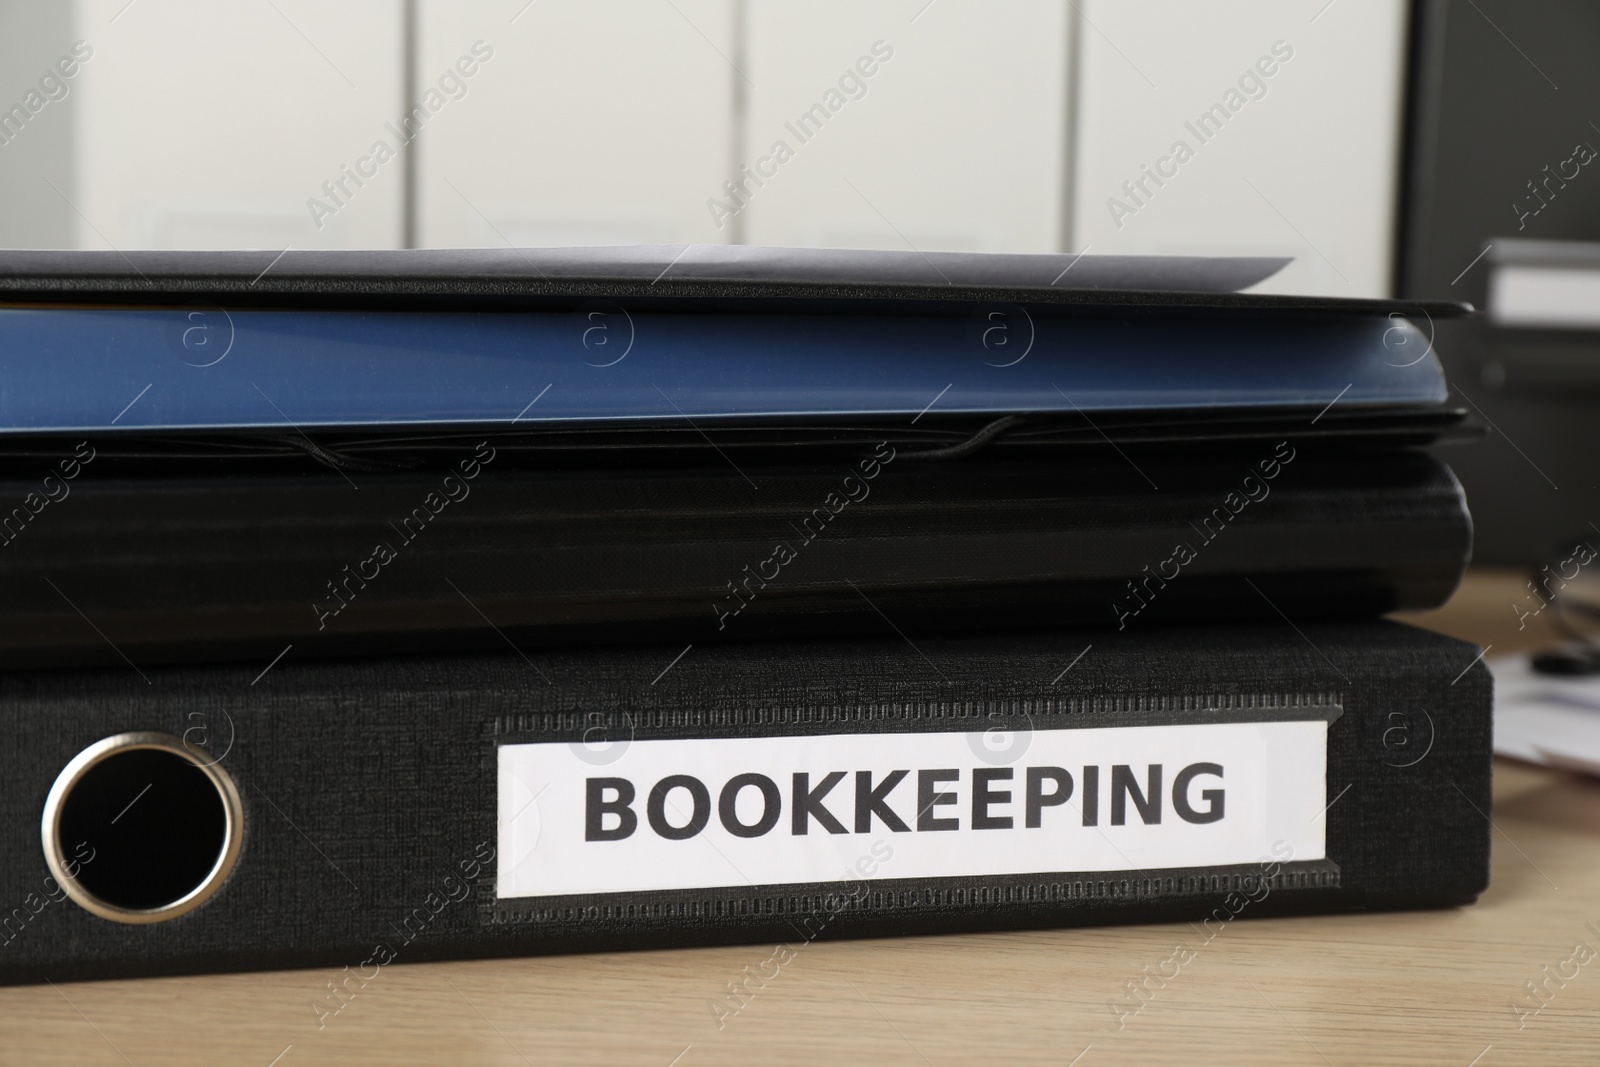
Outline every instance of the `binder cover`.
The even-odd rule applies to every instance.
[[[1067,630],[998,636],[514,654],[196,669],[0,675],[11,726],[0,764],[0,981],[34,982],[251,968],[327,967],[327,982],[308,987],[308,1008],[322,1018],[393,962],[746,941],[796,945],[818,938],[1142,921],[1229,922],[1263,915],[1467,904],[1487,884],[1491,681],[1472,645],[1389,623],[1285,625],[1133,628],[1116,637]]]
[[[868,414],[1089,412],[1443,404],[1447,394],[1432,343],[1432,320],[1466,313],[1466,305],[1268,296],[1235,292],[1282,267],[1275,259],[975,254],[679,246],[606,248],[336,252],[0,252],[0,371],[17,386],[0,396],[0,434],[146,429],[176,432],[272,428],[297,431],[338,426],[620,422],[671,419],[717,422]]]
[[[0,616],[0,667],[269,659],[292,644],[290,655],[383,654],[623,641],[722,641],[785,636],[1090,624],[1113,631],[1154,621],[1349,617],[1436,606],[1453,592],[1470,554],[1471,526],[1460,489],[1447,468],[1420,450],[1370,450],[1295,436],[1217,449],[1077,450],[943,459],[938,448],[883,439],[803,448],[804,463],[778,463],[779,448],[710,447],[699,436],[649,463],[643,445],[569,452],[463,437],[422,452],[352,452],[349,469],[306,471],[264,459],[253,474],[247,459],[150,461],[87,443],[52,463],[15,461],[30,477],[0,483],[0,562],[7,575],[7,609]],[[414,470],[370,468],[411,458]]]
[[[1302,314],[1277,318],[1171,318],[1132,323],[1125,318],[1048,315],[1013,305],[978,305],[921,314],[649,310],[610,302],[570,311],[494,312],[0,307],[0,434],[158,430],[166,433],[241,430],[312,433],[331,427],[403,428],[467,424],[502,428],[671,421],[705,425],[823,417],[843,418],[1064,413],[1321,410],[1336,401],[1344,410],[1442,404],[1448,396],[1442,372],[1424,329],[1379,315]]]

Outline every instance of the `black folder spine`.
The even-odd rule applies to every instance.
[[[1134,629],[1116,637],[1072,631],[965,638],[675,647],[298,664],[289,658],[253,682],[258,667],[8,675],[0,680],[13,729],[0,761],[0,909],[0,981],[16,982],[297,966],[370,967],[431,959],[1034,926],[1187,919],[1198,922],[1300,912],[1455,905],[1471,901],[1487,884],[1491,681],[1472,646],[1391,623]],[[540,742],[569,746],[581,776],[631,775],[646,744],[860,736],[859,746],[961,737],[976,767],[1005,765],[1005,745],[1153,725],[1326,724],[1323,856],[1262,855],[1144,869],[1075,870],[1072,854],[1029,869],[927,876],[883,858],[880,841],[904,856],[927,818],[977,818],[972,808],[913,806],[910,785],[894,805],[908,826],[896,832],[881,817],[847,840],[841,872],[827,879],[777,883],[709,876],[697,887],[506,897],[500,821],[509,817],[497,772],[508,746]],[[38,823],[60,769],[88,745],[131,730],[180,736],[229,773],[243,803],[242,848],[216,895],[171,921],[136,924],[102,919],[51,889]],[[1151,798],[1124,791],[1122,816],[1131,828]],[[1256,799],[1234,778],[1229,810],[1247,815]],[[861,817],[861,795],[833,807],[843,825]],[[1023,819],[1021,770],[1010,812]],[[636,816],[648,820],[642,776]],[[787,806],[774,835],[791,831]]]

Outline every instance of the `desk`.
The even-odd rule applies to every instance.
[[[1195,934],[1184,924],[810,944],[720,1029],[708,1005],[745,966],[756,968],[772,951],[762,946],[390,967],[320,1031],[308,1002],[332,973],[305,971],[0,989],[0,1064],[274,1064],[440,1063],[701,1065],[861,1062],[944,1065],[982,1063],[1385,1064],[1595,1063],[1600,1054],[1600,956],[1594,956],[1534,1014],[1523,984],[1570,964],[1577,941],[1600,951],[1600,878],[1600,782],[1500,762],[1496,774],[1492,886],[1476,906],[1443,912],[1255,920],[1230,925],[1120,1029],[1107,1003],[1147,964],[1154,967]],[[1448,607],[1410,620],[1494,646],[1496,653],[1551,640],[1547,629],[1516,630],[1510,603],[1522,583],[1513,572],[1476,571]]]

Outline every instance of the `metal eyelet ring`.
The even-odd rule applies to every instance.
[[[143,731],[122,733],[101,740],[84,749],[68,763],[55,780],[46,799],[41,825],[44,854],[52,875],[71,899],[96,916],[123,923],[144,924],[166,921],[190,912],[211,897],[224,884],[238,857],[242,842],[243,812],[239,793],[230,775],[217,764],[203,762],[179,738],[169,734]],[[202,775],[214,789],[221,816],[221,838],[214,861],[195,884],[184,889],[173,899],[145,906],[130,906],[106,900],[85,886],[80,876],[86,865],[80,856],[69,857],[68,848],[80,845],[62,840],[62,822],[83,813],[70,811],[86,776],[129,754],[154,750],[176,758]],[[166,760],[166,766],[149,769],[154,785],[158,774],[184,770],[180,764]],[[111,823],[123,817],[144,794],[140,793]],[[79,795],[78,803],[90,803]]]

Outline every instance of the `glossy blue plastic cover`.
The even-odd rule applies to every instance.
[[[1040,315],[1009,304],[957,315],[630,312],[613,304],[595,303],[573,312],[483,313],[0,307],[0,432],[89,432],[111,428],[185,430],[704,419],[1051,412],[1393,405],[1442,404],[1447,388],[1429,337],[1401,317],[1353,316],[1138,318]]]

